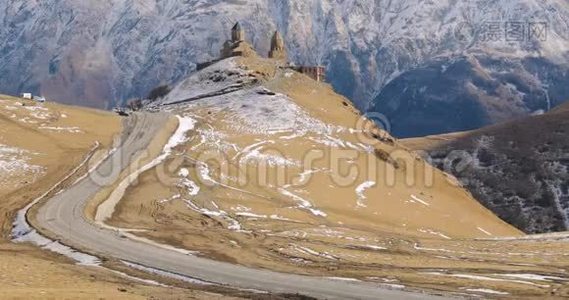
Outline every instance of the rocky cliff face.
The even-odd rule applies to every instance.
[[[196,63],[216,57],[234,22],[241,21],[250,41],[260,53],[268,53],[272,33],[277,29],[283,34],[291,60],[298,63],[327,65],[328,79],[338,91],[354,100],[359,107],[384,113],[392,120],[395,134],[403,136],[470,128],[551,107],[569,97],[563,85],[567,71],[566,63],[569,46],[569,6],[566,1],[511,0],[498,2],[486,0],[450,1],[408,0],[404,1],[340,0],[307,1],[301,0],[270,1],[266,0],[235,1],[201,0],[183,1],[80,1],[62,0],[50,2],[16,0],[0,2],[0,41],[0,89],[13,93],[25,90],[41,91],[45,95],[68,102],[93,106],[109,106],[131,97],[142,96],[159,83],[179,81],[194,69]],[[466,120],[456,120],[460,114],[469,114]],[[542,34],[541,25],[546,25],[546,37]],[[417,130],[418,125],[428,130]]]

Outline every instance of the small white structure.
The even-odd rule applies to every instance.
[[[32,100],[33,98],[32,93],[22,93],[21,96],[21,98],[28,99]]]
[[[37,102],[42,103],[46,102],[46,99],[44,97],[38,96],[34,96],[33,99],[34,100]]]

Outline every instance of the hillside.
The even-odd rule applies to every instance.
[[[201,295],[185,290],[169,289],[167,294],[163,288],[139,283],[101,268],[75,265],[72,260],[24,243],[15,244],[10,242],[12,225],[17,211],[45,193],[75,170],[90,153],[111,149],[114,134],[120,133],[122,120],[110,113],[50,103],[38,104],[29,100],[0,95],[0,266],[0,287],[3,299],[91,299],[95,298],[124,299],[146,299],[154,297],[178,299],[183,295]],[[43,245],[44,249],[57,248],[56,243]],[[83,167],[79,171],[86,172]]]
[[[252,267],[347,280],[372,282],[383,287],[399,289],[420,289],[481,296],[504,295],[518,296],[567,295],[565,271],[557,267],[569,245],[555,240],[545,240],[539,244],[522,239],[522,234],[485,209],[450,177],[427,164],[386,133],[369,124],[347,99],[334,93],[330,86],[312,80],[272,60],[239,57],[224,60],[192,75],[175,87],[169,95],[146,108],[152,111],[167,111],[180,117],[187,133],[181,144],[170,150],[171,155],[150,169],[143,167],[130,173],[137,183],[124,190],[121,201],[111,210],[105,201],[95,213],[87,212],[95,221],[120,229],[127,237],[175,248],[195,255]],[[116,199],[116,194],[105,190],[97,199]]]
[[[359,109],[382,112],[392,121],[394,135],[402,137],[467,130],[552,108],[569,98],[567,86],[567,53],[569,49],[568,4],[563,0],[501,0],[434,1],[424,0],[384,1],[367,0],[351,1],[329,0],[314,1],[294,0],[275,1],[265,0],[233,1],[198,0],[194,1],[81,1],[63,0],[48,4],[36,1],[3,1],[0,6],[0,40],[5,41],[0,47],[0,89],[14,93],[29,91],[68,103],[108,108],[127,99],[144,96],[158,84],[179,82],[193,72],[196,64],[217,57],[220,47],[227,38],[227,29],[239,20],[250,33],[253,46],[261,53],[268,53],[270,35],[278,28],[283,34],[291,60],[299,64],[321,64],[327,67],[329,80],[337,91],[351,99]]]
[[[66,243],[94,256],[83,257],[82,266],[71,264],[71,260],[25,244],[1,242],[2,289],[17,297],[53,296],[93,298],[94,294],[115,298],[223,298],[230,295],[274,299],[291,296],[266,294],[258,291],[288,292],[293,287],[322,294],[322,287],[331,287],[323,294],[362,291],[368,299],[380,295],[427,297],[429,293],[468,297],[567,297],[569,280],[566,235],[526,236],[484,208],[452,176],[437,170],[361,115],[350,101],[334,92],[330,86],[295,71],[281,62],[255,57],[233,57],[188,76],[164,98],[147,104],[144,110],[122,120],[108,113],[51,104],[42,105],[4,96],[0,107],[5,125],[3,161],[8,201],[3,206],[6,242],[15,212],[48,190],[73,170],[77,171],[29,212],[29,220],[40,232],[57,240],[41,247],[58,251]],[[105,186],[84,172],[96,175],[110,167],[122,167],[113,182]],[[22,230],[19,216],[12,231],[20,242],[31,234]],[[119,146],[110,144],[121,129]],[[92,154],[88,168],[81,163]],[[109,159],[96,164],[108,152]],[[130,274],[135,280],[110,269]],[[79,258],[84,254],[74,252],[72,257]],[[33,279],[27,270],[34,269]],[[294,274],[312,275],[297,278]]]
[[[569,165],[569,143],[566,136],[569,131],[569,105],[563,105],[548,113],[530,117],[474,131],[448,135],[434,136],[402,141],[408,147],[419,150],[426,150],[431,156],[437,166],[444,168],[445,158],[450,157],[447,161],[456,159],[449,169],[476,198],[502,218],[525,232],[534,233],[556,232],[569,230],[569,175],[567,169]],[[448,156],[454,151],[454,155]]]
[[[41,104],[34,101],[0,95],[0,120],[2,124],[0,131],[0,160],[0,179],[2,183],[1,192],[3,196],[2,207],[3,211],[1,215],[8,217],[1,220],[1,227],[4,237],[8,233],[11,227],[11,220],[16,210],[23,207],[32,200],[48,190],[78,166],[90,152],[96,149],[103,149],[111,147],[113,136],[120,132],[121,120],[111,113],[60,105],[52,103]]]

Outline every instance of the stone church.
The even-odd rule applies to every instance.
[[[245,33],[240,24],[241,23],[236,23],[231,32],[231,39],[225,42],[221,51],[220,56],[223,59],[231,57],[240,56],[247,57],[252,56],[256,56],[256,52],[250,44],[245,41]]]
[[[254,48],[246,40],[245,32],[240,23],[236,23],[231,30],[231,39],[225,42],[220,52],[220,58],[217,60],[204,63],[198,65],[196,70],[200,70],[209,66],[223,59],[234,57],[257,57],[258,55]],[[278,31],[275,31],[271,39],[271,46],[268,54],[268,58],[281,62],[285,64],[284,68],[291,69],[306,75],[315,80],[320,82],[325,80],[325,68],[322,66],[296,66],[288,62],[288,56],[285,45],[284,39]]]

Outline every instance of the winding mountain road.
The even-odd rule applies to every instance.
[[[102,188],[88,176],[75,185],[52,198],[38,210],[35,223],[42,228],[42,232],[49,232],[51,236],[72,247],[86,250],[101,257],[110,257],[157,269],[228,286],[282,293],[298,293],[319,298],[334,299],[439,299],[439,297],[385,289],[371,283],[346,281],[281,273],[244,267],[197,257],[170,250],[153,245],[125,238],[115,231],[102,228],[86,219],[84,212],[87,203]],[[120,158],[131,157],[148,146],[153,138],[171,116],[163,113],[152,114],[148,113],[138,113],[126,120],[121,146],[108,158],[92,171],[101,174],[111,174],[113,170],[123,170],[127,168],[130,160]],[[118,174],[110,175],[110,182],[117,180]]]

